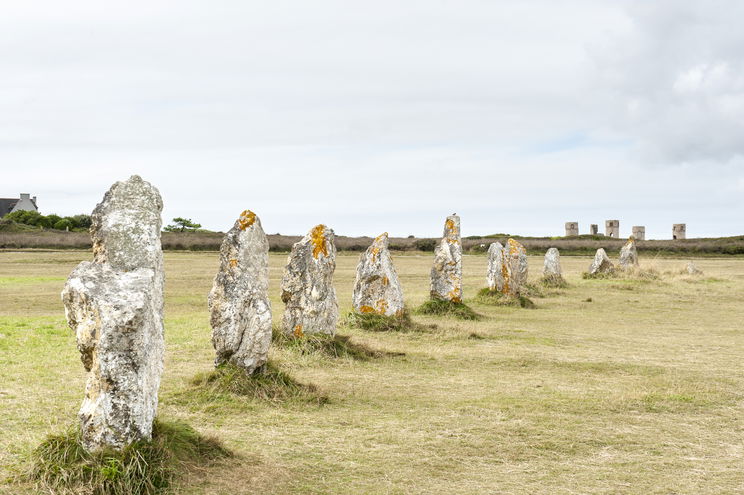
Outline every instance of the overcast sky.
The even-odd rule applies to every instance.
[[[623,237],[633,225],[645,225],[648,238],[671,238],[671,223],[686,223],[691,237],[744,234],[744,4],[740,1],[463,0],[163,1],[0,0],[0,197],[11,197],[25,191],[37,196],[42,213],[72,214],[91,211],[112,183],[136,173],[159,187],[165,201],[164,219],[187,216],[213,230],[227,230],[245,207],[258,213],[267,233],[300,234],[321,221],[343,235],[440,235],[446,214],[460,213],[464,236],[500,232],[527,235],[562,235],[564,221],[579,221],[582,234],[606,219],[620,219]]]

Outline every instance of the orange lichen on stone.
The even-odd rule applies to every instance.
[[[453,289],[448,295],[448,299],[453,302],[456,303],[460,303],[462,302],[461,298],[457,295],[457,291]]]
[[[372,261],[373,262],[375,262],[380,251],[380,248],[378,247],[374,247],[371,249]]]
[[[231,267],[236,267],[238,263],[238,260],[236,259],[231,259],[230,258],[229,263]]]
[[[388,277],[386,276],[384,276],[381,278],[381,282],[383,286],[388,286],[390,282]]]
[[[370,306],[366,305],[362,305],[359,310],[359,311],[364,314],[373,313],[376,311]]]
[[[256,214],[249,210],[244,210],[241,214],[238,220],[238,225],[241,230],[245,230],[254,224],[256,219]]]
[[[303,328],[301,324],[297,324],[294,329],[293,334],[294,338],[300,338],[304,336]]]
[[[388,306],[387,300],[381,299],[377,301],[377,312],[380,314],[385,314],[387,310]]]
[[[328,256],[328,252],[327,241],[325,237],[324,232],[326,228],[324,224],[320,224],[313,228],[310,234],[311,240],[313,247],[313,256],[316,260],[321,252],[324,256]]]

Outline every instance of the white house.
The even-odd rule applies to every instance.
[[[0,198],[0,217],[2,217],[9,213],[20,210],[29,211],[39,211],[36,202],[37,199],[35,195],[32,199],[28,193],[21,193],[19,198]]]

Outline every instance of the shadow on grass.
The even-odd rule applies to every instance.
[[[404,356],[404,353],[382,351],[373,349],[363,344],[353,342],[349,336],[340,335],[314,334],[297,337],[285,334],[279,330],[275,329],[272,338],[272,344],[278,347],[307,356],[312,355],[324,358],[339,359],[350,359],[362,361],[387,357]]]
[[[448,316],[464,320],[476,321],[481,319],[482,315],[476,313],[473,309],[461,302],[455,302],[447,300],[431,299],[421,305],[416,311],[417,314],[439,316]]]
[[[167,489],[175,479],[193,467],[209,464],[233,455],[217,439],[202,436],[185,423],[156,421],[153,426],[152,440],[136,442],[119,451],[103,450],[92,453],[85,450],[81,444],[79,428],[72,428],[66,433],[49,436],[32,454],[32,466],[27,477],[45,492],[67,494],[139,494],[148,495],[161,493]]]
[[[478,293],[474,299],[475,302],[486,305],[496,306],[519,307],[529,309],[534,309],[536,306],[533,301],[524,295],[514,296],[504,294],[497,290],[492,290],[488,288],[483,288]]]

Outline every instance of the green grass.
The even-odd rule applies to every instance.
[[[567,287],[554,291],[539,284],[544,256],[528,256],[532,282],[544,292],[536,311],[471,303],[483,319],[469,320],[411,312],[411,320],[428,331],[372,331],[348,325],[337,329],[352,344],[383,353],[404,352],[406,356],[361,359],[345,356],[326,341],[319,351],[306,343],[273,343],[269,361],[296,383],[315,387],[315,395],[271,399],[269,394],[241,395],[224,389],[226,376],[212,377],[214,356],[206,301],[219,261],[217,253],[165,252],[167,282],[165,297],[166,361],[160,389],[159,417],[186,422],[204,435],[218,438],[236,455],[224,461],[187,464],[165,491],[182,495],[377,494],[488,493],[662,495],[717,495],[743,492],[741,414],[744,397],[744,332],[740,323],[744,318],[744,258],[694,258],[704,277],[681,274],[689,258],[649,260],[641,254],[641,266],[658,269],[661,279],[583,280],[592,257],[560,257]],[[31,283],[0,285],[0,493],[16,495],[51,493],[22,475],[31,469],[33,452],[48,435],[64,431],[75,419],[85,391],[85,377],[73,333],[66,324],[59,296],[63,281],[38,279]],[[65,279],[79,261],[92,258],[90,252],[0,252],[0,277]],[[393,257],[408,306],[415,309],[428,300],[432,254],[410,253]],[[341,315],[353,310],[351,297],[359,255],[339,254],[334,278]],[[474,298],[484,282],[486,257],[464,255],[463,288],[465,298]],[[274,322],[280,322],[283,309],[278,290],[287,255],[269,254],[270,294]]]
[[[263,401],[271,403],[280,403],[293,402],[322,404],[327,402],[327,397],[320,393],[315,385],[299,382],[288,373],[282,370],[274,363],[269,361],[262,369],[248,376],[243,369],[231,364],[224,364],[211,371],[197,374],[190,380],[188,388],[175,395],[175,400],[182,404],[210,404],[214,406],[221,403],[230,404],[243,401]]]
[[[416,309],[416,313],[420,315],[443,316],[456,318],[461,320],[474,321],[479,320],[481,316],[464,303],[438,299],[429,299]]]
[[[366,361],[391,355],[390,353],[373,349],[366,345],[354,342],[350,336],[321,334],[307,334],[301,337],[296,337],[286,334],[275,328],[272,337],[272,344],[283,349],[302,355],[308,355],[333,359],[348,359]]]
[[[67,432],[49,436],[32,454],[32,466],[28,475],[39,490],[62,494],[121,495],[137,494],[146,495],[158,494],[170,487],[175,478],[191,467],[203,467],[215,461],[232,455],[218,440],[202,436],[184,422],[164,422],[157,420],[153,426],[152,440],[135,442],[120,451],[104,450],[90,453],[81,446],[79,428],[70,428]]]
[[[533,309],[537,307],[531,299],[524,295],[512,296],[504,294],[497,290],[491,290],[488,288],[483,288],[478,293],[474,299],[474,301],[480,304],[496,306],[510,306],[519,307],[527,309]]]
[[[348,313],[346,319],[346,324],[352,327],[359,328],[365,330],[379,332],[386,332],[390,331],[397,332],[422,331],[426,331],[427,328],[414,322],[407,310],[405,310],[399,315],[384,315],[373,313],[360,313],[353,311]]]

